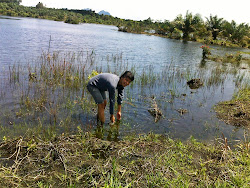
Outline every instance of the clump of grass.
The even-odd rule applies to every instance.
[[[20,78],[20,66],[19,66],[13,65],[15,66],[9,67],[9,78],[10,84],[13,83],[19,82]]]
[[[227,71],[228,73],[227,67],[226,67],[222,65],[217,65],[211,70],[210,77],[206,80],[206,84],[209,88],[210,85],[210,87],[215,85],[219,86],[217,85],[222,85],[224,83],[227,76]]]
[[[214,108],[219,118],[223,120],[225,122],[229,124],[232,124],[236,126],[240,126],[249,127],[250,125],[250,87],[247,85],[246,87],[242,88],[236,93],[234,95],[231,101],[224,101],[217,104]]]
[[[140,76],[139,77],[139,81],[141,86],[152,86],[150,87],[154,86],[155,83],[156,85],[156,81],[160,79],[159,78],[158,75],[153,72],[154,69],[153,66],[149,66],[146,71],[146,69],[143,69],[143,70]]]
[[[250,65],[250,59],[247,57],[243,57],[243,52],[238,52],[234,54],[230,53],[232,54],[227,54],[223,56],[213,55],[208,56],[207,58],[210,60],[217,62],[227,63],[236,64],[243,63],[249,65]]]
[[[192,138],[186,143],[163,136],[150,133],[146,135],[141,135],[138,137],[130,136],[119,142],[113,142],[101,140],[94,137],[89,133],[84,133],[79,130],[79,134],[74,136],[66,136],[62,135],[48,140],[44,140],[35,136],[6,140],[0,144],[1,159],[0,168],[0,185],[4,187],[53,187],[59,185],[63,187],[172,187],[245,187],[249,187],[249,141],[240,142],[235,150],[225,149],[225,144],[221,143],[209,145],[204,144]]]

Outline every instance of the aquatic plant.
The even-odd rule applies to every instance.
[[[209,47],[210,46],[204,45],[203,45],[199,48],[202,48],[202,55],[203,59],[207,58],[208,55],[211,55],[211,51]]]
[[[88,76],[88,80],[89,80],[93,77],[99,74],[96,70],[92,70],[91,74],[89,75]]]

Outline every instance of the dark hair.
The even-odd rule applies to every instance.
[[[131,83],[134,79],[134,74],[130,71],[125,71],[121,76],[121,78],[125,78],[123,77],[130,79],[131,81]]]

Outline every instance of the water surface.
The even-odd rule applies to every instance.
[[[120,74],[117,63],[121,63],[122,66],[132,67],[136,73],[137,82],[133,85],[125,89],[125,98],[123,108],[123,126],[120,126],[120,135],[130,134],[132,132],[140,133],[152,131],[156,133],[163,133],[175,138],[185,140],[191,136],[203,140],[212,140],[217,137],[221,137],[222,133],[233,140],[242,139],[244,132],[244,128],[237,128],[231,125],[227,125],[216,118],[216,115],[212,109],[213,105],[220,101],[230,100],[237,87],[237,78],[243,75],[243,83],[249,83],[249,69],[242,70],[237,66],[237,71],[221,74],[221,80],[216,82],[211,79],[215,72],[217,64],[214,62],[202,62],[200,43],[192,42],[186,42],[153,36],[119,32],[115,26],[110,26],[91,24],[72,25],[61,22],[29,18],[18,18],[16,19],[0,19],[0,53],[1,103],[2,108],[13,110],[16,106],[15,98],[19,94],[10,94],[6,88],[6,81],[9,76],[8,71],[10,66],[17,66],[24,67],[28,64],[33,64],[38,61],[42,53],[47,52],[58,52],[59,54],[76,53],[80,53],[83,59],[93,52],[95,58],[96,68],[106,72],[116,72]],[[156,123],[153,117],[148,113],[148,109],[154,96],[165,117]],[[190,79],[195,77],[201,78],[205,81],[204,86],[195,90],[189,88],[186,83]],[[234,53],[239,50],[236,48],[224,48],[216,46],[211,46],[213,53],[217,54]],[[139,80],[142,74],[150,75],[156,78],[152,83],[143,83]],[[80,113],[75,115],[80,118],[83,123],[91,119]],[[187,109],[187,113],[181,114],[177,111],[180,109]],[[116,63],[112,63],[115,56],[118,59]],[[3,123],[3,127],[8,127],[8,123]],[[250,51],[243,49],[239,49],[242,51]],[[225,65],[226,69],[231,65]],[[75,64],[79,63],[76,59]],[[108,118],[108,109],[106,115]],[[90,72],[93,70],[85,70]]]

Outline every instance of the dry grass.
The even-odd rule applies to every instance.
[[[5,141],[0,144],[1,159],[0,170],[0,183],[1,187],[219,187],[224,186],[245,187],[249,186],[249,174],[250,170],[249,150],[249,142],[246,141],[240,144],[237,151],[233,151],[229,149],[225,149],[225,143],[221,142],[211,145],[206,145],[199,142],[192,138],[188,143],[183,143],[160,135],[150,134],[137,137],[131,137],[118,142],[106,141],[96,138],[88,132],[83,135],[69,136],[61,136],[49,141],[43,141],[36,137],[26,138],[21,137],[14,140]]]
[[[248,127],[249,129],[250,123],[250,88],[248,87],[245,88],[240,90],[234,95],[233,99],[229,101],[225,101],[218,103],[215,107],[216,113],[217,111],[217,116],[225,122],[225,123],[237,126],[241,126]]]

